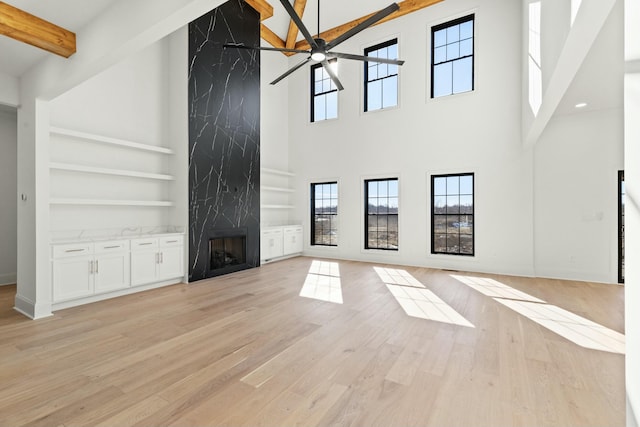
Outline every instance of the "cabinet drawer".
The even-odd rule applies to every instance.
[[[131,239],[131,249],[132,251],[149,249],[158,248],[158,238],[141,238],[139,239]]]
[[[298,233],[302,233],[303,229],[302,226],[287,226],[289,227],[284,227],[283,230],[285,234]]]
[[[114,241],[108,241],[95,243],[95,247],[94,249],[96,254],[108,253],[113,252],[125,252],[129,250],[129,240],[116,240]]]
[[[52,246],[52,258],[56,259],[92,254],[94,247],[93,243],[86,242],[88,243],[78,243],[70,244],[56,245]]]
[[[164,236],[159,239],[160,241],[160,246],[164,247],[171,246],[183,246],[184,238],[184,236],[180,235],[175,235],[173,236]]]

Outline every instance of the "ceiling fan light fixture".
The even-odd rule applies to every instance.
[[[312,52],[311,57],[311,59],[315,61],[320,62],[326,59],[326,55],[324,52],[320,51],[315,51],[317,52]]]

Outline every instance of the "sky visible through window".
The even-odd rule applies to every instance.
[[[473,88],[474,19],[472,14],[463,22],[454,21],[452,25],[434,28],[433,32],[432,73],[432,97],[445,96],[474,90]]]
[[[398,100],[398,66],[393,64],[387,64],[372,62],[366,62],[366,111],[370,111],[393,107],[397,106]],[[389,59],[398,59],[398,47],[397,40],[394,40],[365,49],[365,56],[375,57]]]

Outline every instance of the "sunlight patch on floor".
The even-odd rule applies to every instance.
[[[302,288],[300,292],[299,296],[309,298],[335,303],[342,304],[343,300],[340,276],[339,268],[339,264],[335,262],[320,261],[314,260],[311,265]]]
[[[453,278],[487,296],[495,298],[502,298],[543,303],[544,301],[501,283],[494,279],[482,277],[461,276],[457,275],[451,275]]]
[[[450,275],[455,279],[492,298],[497,302],[513,310],[555,333],[585,348],[621,354],[625,354],[625,335],[556,306],[549,304],[542,300],[512,288],[493,279],[466,276]]]
[[[394,297],[408,316],[468,327],[475,327],[471,323],[452,308],[405,270],[378,267],[374,267],[374,269]]]

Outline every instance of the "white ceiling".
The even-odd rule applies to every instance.
[[[104,10],[117,0],[44,0],[10,0],[4,2],[73,32],[78,32]],[[0,72],[15,77],[19,77],[35,64],[52,54],[40,49],[4,36],[0,36]]]

